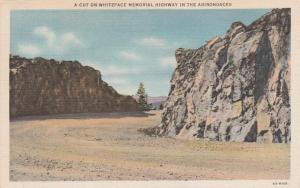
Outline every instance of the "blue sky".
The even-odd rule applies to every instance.
[[[78,60],[84,65],[88,65],[100,70],[104,80],[114,87],[119,93],[132,95],[136,93],[139,82],[144,82],[147,93],[151,96],[167,96],[170,87],[169,82],[176,65],[174,53],[177,48],[199,48],[207,41],[216,36],[222,36],[230,26],[232,22],[241,21],[247,25],[261,16],[271,10],[263,9],[256,9],[254,10],[78,10],[74,11],[68,10],[23,10],[13,11],[11,15],[11,53],[30,58],[38,56],[46,58],[51,58],[59,60]]]

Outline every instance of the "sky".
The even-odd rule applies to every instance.
[[[22,10],[12,11],[11,16],[11,54],[18,55],[29,58],[38,57],[60,60],[77,60],[84,65],[88,65],[100,70],[103,80],[116,89],[119,93],[123,94],[134,95],[138,88],[140,82],[144,83],[146,91],[149,96],[167,96],[170,88],[170,80],[173,72],[176,66],[175,55],[176,48],[198,48],[205,44],[205,42],[217,36],[223,36],[230,26],[232,22],[240,21],[247,25],[269,11],[268,9],[257,9],[247,10],[243,10],[41,10]]]

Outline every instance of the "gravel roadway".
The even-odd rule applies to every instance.
[[[37,116],[24,117],[11,120],[10,127],[10,181],[70,181],[83,180],[87,181],[96,180],[211,180],[244,179],[250,180],[265,179],[288,179],[290,168],[290,145],[284,144],[231,143],[213,142],[202,140],[184,140],[147,136],[137,130],[141,128],[151,127],[159,124],[161,111],[152,111],[145,113],[138,112],[134,113],[77,114],[75,115]]]

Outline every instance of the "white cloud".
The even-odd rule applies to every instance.
[[[136,41],[137,44],[145,46],[156,47],[161,47],[159,48],[165,47],[167,46],[166,41],[163,39],[155,37],[147,37],[143,38],[139,40]]]
[[[73,44],[78,45],[82,45],[82,43],[77,37],[74,33],[70,32],[66,32],[68,33],[64,33],[61,38],[62,40],[62,45],[66,46],[65,45]]]
[[[17,49],[18,53],[21,55],[29,56],[32,57],[36,56],[40,54],[40,49],[36,46],[32,44],[21,43],[23,44],[18,44]]]
[[[38,51],[39,53],[34,53],[37,54],[43,53],[41,49],[45,50],[50,51],[53,53],[62,53],[68,50],[69,48],[74,47],[83,46],[83,44],[80,40],[75,34],[71,32],[67,32],[58,34],[50,28],[46,26],[40,26],[33,29],[33,33],[32,34],[42,39],[42,44],[38,46],[44,46],[38,50],[37,45],[38,44],[31,44],[27,41],[26,48],[23,44],[19,44],[20,51],[26,51],[27,49],[27,53],[30,49],[32,51],[32,55],[34,55],[33,52],[37,52]]]
[[[176,66],[176,62],[175,57],[164,57],[166,58],[161,58],[159,61],[161,66],[164,67],[175,67]]]
[[[52,47],[56,44],[54,44],[56,40],[56,34],[49,28],[45,26],[39,26],[41,27],[37,27],[33,30],[33,34],[37,35],[38,36],[43,37],[46,41],[47,45]]]
[[[120,57],[126,60],[135,61],[140,60],[141,58],[140,56],[133,52],[123,51],[121,51],[119,55],[120,55]]]

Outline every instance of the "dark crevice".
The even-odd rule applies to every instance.
[[[268,79],[270,76],[271,71],[274,66],[274,58],[272,52],[271,44],[267,32],[264,32],[261,38],[260,45],[256,52],[255,63],[256,61],[255,68],[255,81],[254,96],[255,102],[256,104],[265,93],[265,89],[267,88],[267,83]]]

